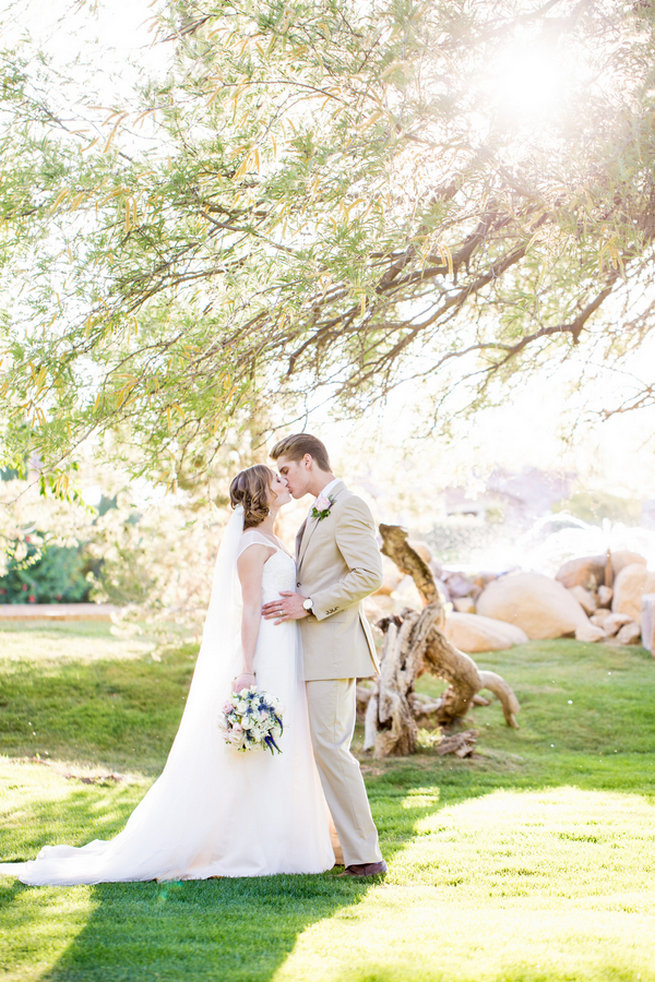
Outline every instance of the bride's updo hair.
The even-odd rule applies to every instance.
[[[255,527],[263,521],[269,513],[267,498],[274,476],[273,470],[262,464],[257,464],[240,472],[232,481],[229,489],[231,505],[235,509],[240,503],[244,509],[244,529]]]

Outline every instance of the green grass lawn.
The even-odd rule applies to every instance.
[[[655,662],[643,649],[546,641],[476,657],[479,665],[503,674],[521,701],[520,731],[506,728],[498,704],[475,709],[467,722],[479,731],[478,753],[471,759],[439,758],[433,751],[385,762],[363,759],[363,768],[390,873],[383,882],[363,883],[328,875],[31,889],[8,879],[0,880],[0,977],[4,980],[212,980],[296,982],[376,982],[442,980],[450,982],[655,981]],[[193,645],[166,651],[155,662],[142,646],[112,638],[106,626],[70,625],[0,629],[0,858],[31,858],[44,843],[85,841],[116,834],[162,765],[179,720],[194,661]],[[439,682],[421,680],[424,691],[438,692]]]

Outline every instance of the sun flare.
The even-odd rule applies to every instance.
[[[491,86],[493,98],[501,112],[522,118],[538,117],[549,113],[557,107],[564,93],[565,78],[561,58],[554,52],[544,47],[534,45],[522,46],[515,44],[500,55],[492,68]]]

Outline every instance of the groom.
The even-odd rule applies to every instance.
[[[298,592],[282,592],[279,600],[263,605],[263,616],[276,622],[293,619],[300,620],[306,688],[313,748],[323,788],[344,854],[345,876],[372,876],[386,872],[359,765],[350,750],[356,715],[356,677],[367,677],[380,672],[371,631],[360,602],[382,584],[381,563],[372,516],[364,501],[349,491],[332,473],[325,445],[315,437],[303,433],[289,436],[276,444],[271,454],[294,499],[309,493],[317,498],[296,539]]]

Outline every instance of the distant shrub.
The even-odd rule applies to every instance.
[[[605,519],[633,526],[639,526],[642,518],[642,504],[640,499],[629,499],[606,492],[600,491],[576,491],[567,499],[563,500],[553,507],[554,512],[565,511],[590,524],[599,524]]]
[[[6,574],[0,578],[0,604],[53,603],[87,602],[93,583],[86,577],[90,567],[89,558],[81,547],[68,547],[48,544],[36,545],[28,537],[18,550],[18,541],[10,545]]]
[[[435,522],[429,532],[425,533],[423,537],[430,548],[434,559],[441,564],[447,565],[468,563],[475,552],[494,543],[498,539],[500,526],[496,517],[488,524],[476,517],[457,516],[440,522]]]

